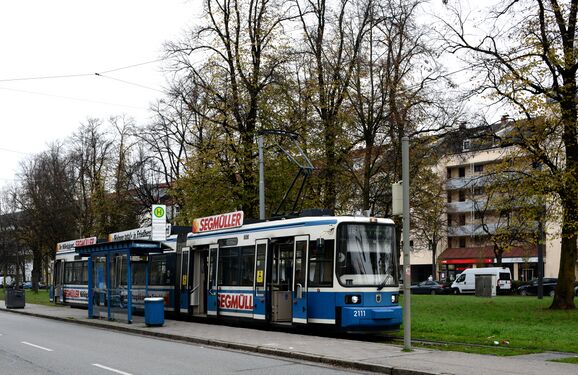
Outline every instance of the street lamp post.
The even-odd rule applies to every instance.
[[[410,228],[409,184],[409,138],[405,135],[402,139],[402,173],[403,195],[403,248],[404,292],[403,319],[404,333],[404,350],[411,350],[411,291],[410,287],[411,283],[410,245],[409,234]]]

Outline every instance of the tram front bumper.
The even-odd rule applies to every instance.
[[[390,327],[394,329],[398,328],[401,324],[402,320],[402,308],[399,306],[390,306],[386,307],[343,307],[341,310],[341,328],[383,328]]]

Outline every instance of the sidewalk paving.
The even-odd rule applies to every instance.
[[[131,324],[88,318],[86,310],[60,306],[48,306],[28,304],[24,309],[5,309],[4,301],[0,301],[0,326],[2,313],[11,312],[93,326],[101,328],[174,340],[227,348],[297,359],[368,371],[390,374],[481,374],[522,374],[527,375],[538,374],[577,375],[578,365],[550,362],[546,360],[571,356],[566,353],[546,353],[509,357],[503,357],[422,349],[417,349],[411,352],[403,352],[401,347],[395,345],[281,332],[170,320],[166,319],[163,327],[147,327],[141,319]]]

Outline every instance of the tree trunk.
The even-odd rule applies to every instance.
[[[565,209],[563,215],[560,266],[558,276],[558,282],[556,288],[555,295],[552,303],[549,309],[575,309],[573,287],[575,279],[575,270],[577,259],[577,237],[575,233],[572,229],[572,223],[575,223],[577,218],[575,206],[567,203],[563,206],[569,206],[575,209]]]
[[[40,248],[38,248],[34,250],[33,255],[33,259],[32,282],[32,289],[34,292],[38,292],[38,285],[40,278],[42,270],[42,252]]]

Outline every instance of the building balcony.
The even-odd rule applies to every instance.
[[[446,183],[446,190],[456,190],[475,187],[478,186],[483,186],[489,178],[486,176],[476,175],[472,175],[472,176],[453,178],[448,179]]]
[[[458,226],[448,227],[447,233],[448,237],[454,237],[475,236],[481,236],[488,235],[484,229],[481,224],[470,224],[466,225]],[[495,233],[497,224],[486,224],[487,228],[490,233]]]
[[[483,210],[487,204],[487,200],[466,200],[468,201],[446,203],[446,209],[447,213],[466,213],[473,212],[477,210]]]

